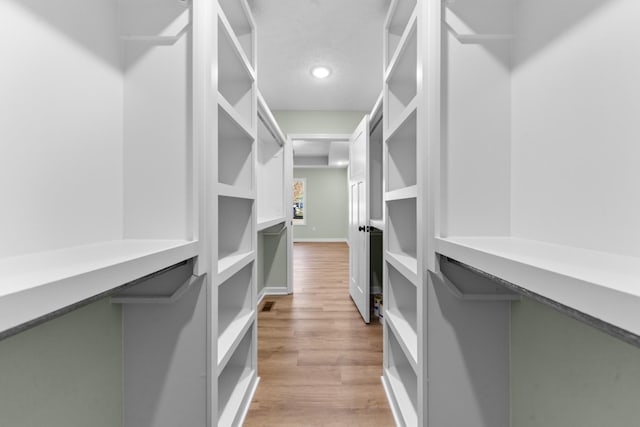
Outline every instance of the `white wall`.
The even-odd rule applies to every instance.
[[[640,13],[640,3],[632,0],[589,1],[577,0],[562,0],[562,6],[551,11],[547,2],[532,1],[519,1],[516,18],[517,35],[514,39],[513,57],[512,102],[514,106],[512,158],[512,227],[515,235],[587,248],[640,257],[640,199],[638,193],[640,149],[638,113],[640,109],[640,54],[640,36],[636,20]]]
[[[109,0],[84,1],[80,0],[49,1],[27,0],[7,0],[0,3],[0,50],[5,58],[0,70],[0,190],[3,200],[0,216],[0,258],[4,257],[122,237],[123,178],[122,117],[123,90],[117,29],[116,2]]]

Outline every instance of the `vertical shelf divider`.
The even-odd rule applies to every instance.
[[[384,225],[383,246],[384,254],[383,277],[383,292],[385,296],[383,381],[397,423],[408,427],[426,425],[424,398],[425,386],[424,364],[426,360],[423,343],[425,338],[423,331],[426,315],[426,271],[424,261],[424,239],[418,238],[425,233],[423,220],[425,213],[426,182],[424,165],[426,160],[424,139],[426,132],[425,122],[421,119],[425,114],[423,75],[425,63],[424,34],[424,11],[427,1],[395,0],[391,4],[384,30],[385,58],[383,101],[383,157]]]
[[[257,248],[256,152],[257,140],[257,83],[255,69],[255,24],[246,0],[218,0],[215,17],[217,38],[215,64],[218,72],[210,74],[217,76],[213,93],[216,100],[215,112],[218,126],[214,136],[216,143],[216,170],[209,188],[213,199],[212,207],[219,219],[211,225],[217,238],[214,250],[213,264],[216,268],[211,289],[215,313],[214,327],[210,335],[216,341],[211,363],[214,370],[215,392],[211,417],[219,427],[228,427],[242,425],[258,383],[257,370],[256,280],[257,274],[256,256]]]

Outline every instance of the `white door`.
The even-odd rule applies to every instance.
[[[366,115],[350,139],[350,170],[349,175],[350,197],[350,222],[349,226],[350,252],[350,294],[366,323],[370,323],[370,294],[369,271],[369,230],[368,170],[369,130],[369,119]]]

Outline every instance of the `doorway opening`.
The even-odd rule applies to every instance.
[[[291,182],[291,215],[293,226],[292,258],[293,276],[291,295],[283,296],[265,295],[258,309],[258,366],[261,383],[244,425],[269,423],[269,416],[278,417],[272,422],[305,423],[310,418],[332,417],[346,425],[370,422],[380,425],[394,425],[393,417],[380,379],[383,367],[382,296],[382,230],[384,226],[382,211],[382,134],[380,101],[358,126],[354,134],[289,134],[287,140],[292,146]],[[348,406],[330,415],[325,412],[329,404],[313,407],[318,395],[344,402],[351,400]],[[365,280],[367,304],[360,303],[353,289],[362,288]],[[359,405],[370,406],[373,401],[377,408],[365,411],[354,411]],[[353,155],[363,156],[354,174]],[[304,221],[296,226],[295,216]],[[267,305],[271,306],[267,312],[261,309]],[[360,188],[360,194],[353,188]]]

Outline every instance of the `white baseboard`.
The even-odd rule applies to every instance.
[[[347,243],[348,245],[348,239],[346,238],[295,238],[294,236],[294,243],[297,242],[319,242],[317,243],[323,242],[334,243],[334,242]]]
[[[264,287],[259,293],[257,299],[257,304],[259,305],[264,297],[268,295],[288,295],[289,293],[287,287],[284,285],[280,286],[274,286]]]

